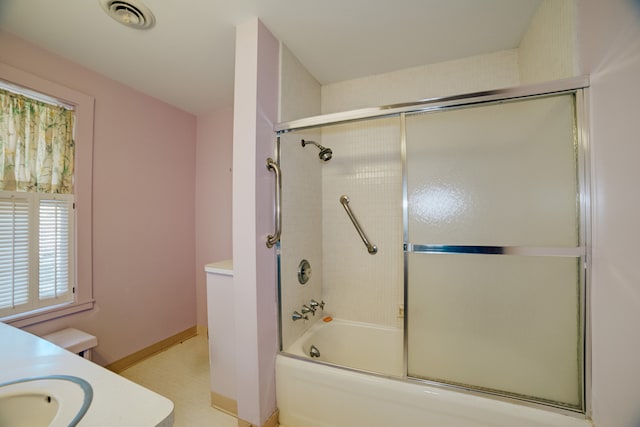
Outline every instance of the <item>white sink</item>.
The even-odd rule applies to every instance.
[[[49,427],[76,426],[91,404],[93,391],[89,383],[78,377],[63,375],[53,375],[33,378],[24,378],[0,384],[0,426],[23,427],[36,427],[45,426]]]

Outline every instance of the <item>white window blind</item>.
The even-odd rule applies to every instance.
[[[39,200],[39,300],[64,297],[70,293],[71,251],[70,239],[71,231],[70,227],[71,207],[68,200],[44,199]]]
[[[74,254],[73,235],[74,226],[73,195],[56,195],[37,193],[25,193],[2,191],[0,195],[0,318],[45,307],[72,302],[74,298],[73,289],[74,278],[73,259]]]
[[[0,312],[12,311],[29,303],[29,216],[29,201],[27,197],[7,196],[0,197]]]

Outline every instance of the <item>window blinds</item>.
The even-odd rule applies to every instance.
[[[73,195],[49,195],[34,193],[0,192],[0,317],[7,316],[33,309],[69,302],[73,300],[73,247]]]
[[[39,200],[39,300],[59,297],[69,293],[69,287],[70,279],[69,275],[70,265],[70,231],[69,227],[70,209],[69,203],[64,200],[45,200]]]
[[[6,196],[0,198],[0,310],[8,308],[12,309],[28,303],[29,291],[29,259],[30,255],[29,246],[29,201],[27,197]]]

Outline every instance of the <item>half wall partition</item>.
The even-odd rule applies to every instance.
[[[576,412],[585,412],[587,383],[586,322],[588,227],[587,146],[582,127],[586,78],[548,84],[309,118],[279,125],[276,161],[281,172],[281,237],[278,245],[281,350],[286,354],[384,376],[439,385]]]

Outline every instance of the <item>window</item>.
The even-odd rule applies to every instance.
[[[72,243],[74,239],[73,215],[73,169],[75,152],[73,134],[75,115],[72,109],[44,102],[0,88],[0,317],[72,302],[74,289],[73,264],[74,256]]]
[[[0,63],[0,186],[0,320],[19,327],[93,308],[92,281],[91,212],[93,113],[94,98]]]
[[[73,302],[74,283],[73,264],[73,230],[73,195],[51,195],[32,193],[24,193],[1,191],[0,196],[0,317],[3,317],[49,306]]]

